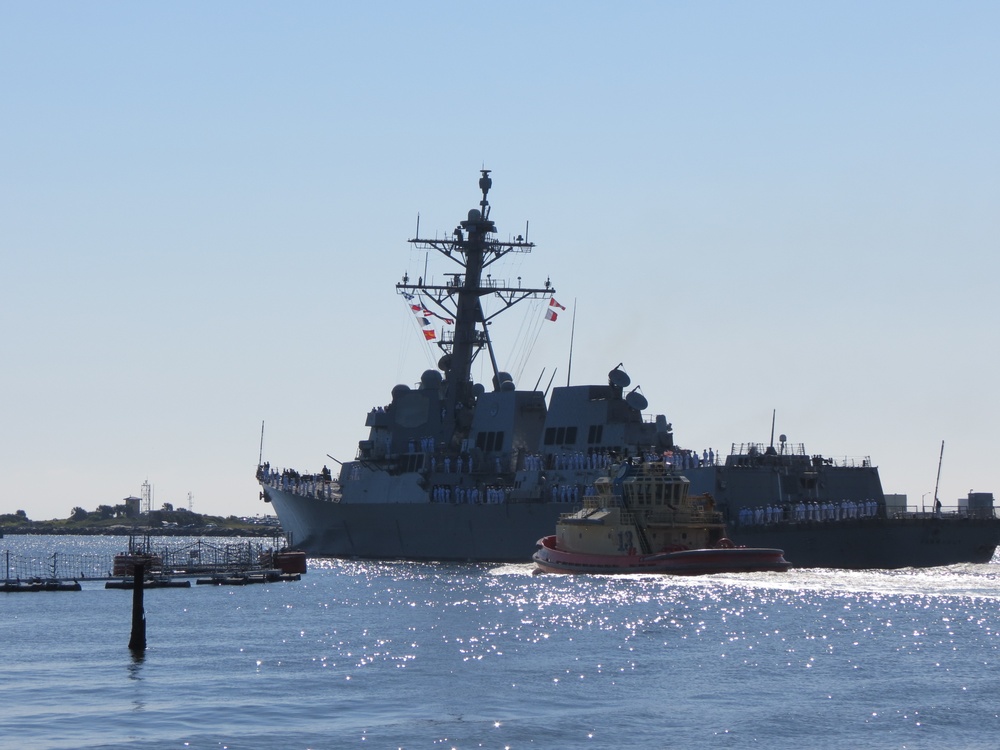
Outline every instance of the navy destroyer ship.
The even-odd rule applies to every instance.
[[[481,170],[479,205],[444,239],[413,238],[409,242],[455,265],[443,284],[405,275],[396,288],[418,313],[436,316],[450,326],[436,342],[441,351],[438,368],[425,371],[416,385],[396,384],[388,404],[371,409],[367,416],[368,435],[359,442],[355,460],[343,462],[336,479],[328,469],[312,474],[258,464],[261,497],[272,505],[292,546],[317,556],[440,561],[528,562],[540,537],[551,533],[561,515],[576,509],[586,490],[615,463],[635,457],[669,461],[688,476],[692,494],[709,493],[743,545],[784,549],[786,558],[797,567],[890,568],[990,561],[1000,539],[1000,520],[994,517],[992,497],[971,507],[931,513],[907,513],[887,504],[876,467],[868,460],[848,465],[785,446],[735,446],[726,459],[676,445],[672,427],[664,414],[647,414],[648,402],[619,363],[610,370],[607,383],[553,387],[550,395],[536,388],[520,389],[498,363],[489,330],[492,318],[526,300],[556,300],[550,280],[535,288],[504,284],[487,272],[492,264],[511,253],[529,253],[535,246],[522,236],[499,240],[488,197],[492,182],[489,170]],[[473,382],[473,364],[479,356],[489,357],[490,383]],[[499,311],[487,314],[482,300],[500,301]]]

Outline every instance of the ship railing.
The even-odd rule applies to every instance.
[[[764,455],[772,446],[766,445],[762,443],[732,443],[730,454],[732,456],[757,456]],[[784,443],[774,449],[779,456],[808,456],[805,450],[804,444],[790,444]]]
[[[989,520],[997,518],[997,509],[990,507],[943,506],[939,512],[915,506],[880,506],[875,507],[875,512],[858,510],[854,515],[844,515],[842,509],[836,509],[833,515],[816,515],[816,509],[809,509],[804,513],[794,507],[783,506],[772,509],[771,514],[765,513],[758,519],[751,514],[736,513],[730,515],[729,520],[735,527],[775,527],[773,526],[860,524],[875,522],[881,519],[900,520],[914,520],[936,518],[956,520]]]
[[[275,470],[259,479],[263,484],[274,489],[285,491],[301,496],[324,500],[332,501],[340,496],[340,487],[339,482],[331,478],[327,478],[322,474],[311,475],[294,472],[279,472]]]
[[[872,464],[870,456],[863,456],[857,457],[846,456],[842,457],[827,457],[823,459],[826,465],[843,468],[872,468]]]
[[[915,506],[909,506],[897,508],[887,508],[887,515],[891,518],[932,518],[936,517],[945,518],[972,519],[992,519],[997,518],[997,509],[992,507],[972,508],[960,505],[943,506],[939,512],[929,508],[922,508]]]
[[[733,443],[727,464],[739,466],[757,466],[757,460],[769,456],[775,456],[779,459],[791,459],[797,464],[807,461],[817,467],[824,466],[844,468],[869,468],[873,466],[870,456],[857,456],[827,457],[820,455],[808,455],[803,444],[792,445],[784,444],[777,448],[760,443]]]

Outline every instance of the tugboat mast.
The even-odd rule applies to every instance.
[[[416,293],[431,301],[455,321],[452,336],[443,336],[438,345],[444,353],[438,364],[444,373],[446,417],[453,419],[459,434],[467,427],[458,413],[463,412],[470,418],[475,396],[471,374],[473,361],[484,347],[488,350],[493,371],[493,390],[501,389],[500,372],[492,346],[488,326],[490,320],[525,298],[549,298],[556,291],[547,279],[543,288],[511,287],[490,278],[483,284],[483,270],[510,252],[530,252],[534,245],[520,236],[508,241],[495,239],[496,227],[490,216],[488,193],[492,185],[490,170],[483,169],[478,183],[483,195],[478,209],[470,209],[466,219],[445,239],[426,239],[418,237],[408,240],[412,245],[424,249],[433,249],[462,267],[462,271],[448,274],[452,280],[444,285],[434,285],[425,277],[420,277],[417,284],[412,284],[407,274],[396,286],[398,293],[411,296]],[[481,300],[485,295],[495,295],[504,303],[500,309],[489,316],[485,316]]]

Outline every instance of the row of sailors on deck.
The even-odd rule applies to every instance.
[[[476,487],[468,488],[446,485],[437,485],[432,488],[431,498],[433,502],[453,502],[459,504],[491,504],[508,502],[511,487],[489,486],[481,490]],[[553,485],[551,489],[551,502],[574,503],[578,502],[580,495],[579,485]],[[592,494],[593,489],[589,486],[584,494]]]
[[[609,467],[615,462],[613,457],[608,451],[596,451],[588,453],[577,451],[565,453],[552,454],[549,458],[550,467],[557,470],[583,470],[604,469]],[[540,471],[545,469],[545,456],[538,454],[530,454],[524,457],[524,469],[531,471]]]
[[[524,456],[523,463],[524,469],[530,471],[541,471],[550,468],[558,470],[597,470],[610,468],[617,459],[617,454],[604,450],[595,450],[587,453],[580,451],[557,453],[546,456],[542,454],[531,454]],[[713,448],[703,451],[703,456],[699,457],[697,451],[688,451],[668,452],[661,455],[649,452],[644,459],[650,461],[664,460],[682,470],[705,465],[714,465],[715,455]],[[437,470],[438,458],[435,454],[436,442],[435,437],[424,437],[416,441],[411,438],[408,442],[408,452],[412,454],[416,452],[431,454],[430,463],[431,471]],[[464,453],[454,458],[454,473],[472,472],[473,468],[471,457]],[[446,456],[441,461],[444,473],[452,473],[453,458]],[[500,471],[502,467],[500,457],[495,457],[495,470]],[[386,452],[390,450],[390,440],[386,438]]]
[[[661,454],[649,452],[643,454],[643,460],[650,463],[662,461],[681,470],[696,468],[703,465],[714,465],[715,459],[714,449],[706,449],[700,458],[697,451],[668,451]],[[601,467],[606,469],[608,464]]]
[[[432,502],[453,502],[459,504],[478,504],[483,503],[490,504],[505,503],[508,497],[509,487],[488,486],[482,492],[478,487],[468,488],[440,485],[432,487]]]
[[[663,460],[673,465],[682,470],[698,467],[704,465],[710,466],[715,464],[715,450],[710,448],[703,451],[700,458],[697,451],[688,451],[668,452],[663,455]]]
[[[802,521],[843,520],[849,519],[874,517],[878,515],[878,504],[875,500],[869,499],[861,502],[846,500],[836,503],[831,501],[819,503],[810,503],[800,502],[794,505],[780,506],[773,505],[741,508],[738,513],[738,524],[743,525],[755,525],[793,520]]]
[[[569,469],[607,469],[618,460],[617,454],[604,450],[588,453],[578,452],[554,454],[551,458],[553,468],[558,470]],[[650,462],[665,461],[683,470],[704,465],[715,465],[715,453],[713,449],[706,449],[701,457],[694,451],[667,452],[662,455],[650,452],[644,455],[644,460]],[[537,454],[533,454],[525,457],[525,470],[544,470],[544,456]]]
[[[559,484],[551,486],[551,498],[552,502],[557,502],[574,503],[578,502],[579,496],[579,485],[565,485]]]
[[[324,466],[324,472],[319,475],[301,475],[292,469],[287,469],[282,472],[271,470],[269,466],[264,466],[259,474],[262,482],[277,489],[291,492],[296,494],[326,499],[332,499],[333,492],[329,470]]]

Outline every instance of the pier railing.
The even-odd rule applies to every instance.
[[[217,544],[199,540],[189,544],[177,545],[147,545],[140,552],[157,559],[155,570],[156,575],[178,576],[220,573],[244,573],[262,569],[272,558],[267,554],[275,549],[275,545],[267,542],[251,541]],[[53,580],[107,580],[121,576],[115,574],[115,553],[66,553],[57,551],[45,556],[20,554],[7,550],[0,554],[0,572],[4,581]]]
[[[54,552],[50,555],[42,557],[12,553],[8,550],[0,556],[3,578],[8,581],[47,580],[57,579],[64,580],[107,579],[111,577],[113,566],[113,556],[105,554],[71,553]]]

